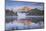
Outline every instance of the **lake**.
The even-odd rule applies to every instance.
[[[27,16],[23,18],[18,19],[18,16],[6,16],[6,30],[12,30],[13,28],[14,30],[26,30],[26,29],[42,29],[43,27],[45,25],[43,24],[43,16]],[[28,25],[28,22],[25,22],[25,21],[30,21],[31,22],[30,25]],[[34,21],[40,21],[36,23],[35,22],[32,22],[34,20]],[[13,21],[11,22],[11,20]],[[22,23],[21,23],[22,20]],[[8,23],[7,22],[8,21]],[[18,21],[19,21],[19,22]],[[23,21],[24,21],[24,22]],[[26,24],[25,24],[26,23]]]

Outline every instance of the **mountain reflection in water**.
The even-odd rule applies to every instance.
[[[5,28],[6,30],[11,30],[14,29],[14,30],[25,30],[25,29],[40,29],[43,28],[43,21],[37,22],[37,23],[32,22],[32,18],[34,19],[38,19],[43,17],[39,17],[37,18],[37,17],[25,18],[24,20],[19,20],[19,19],[16,19],[17,17],[14,17],[14,16],[13,17],[9,17],[9,18],[7,17],[7,19],[12,18],[14,20],[13,22],[6,23],[6,28]],[[31,20],[29,21],[29,19]],[[15,19],[15,20],[14,19]],[[29,22],[28,21],[29,21]],[[29,23],[29,24],[28,24]]]

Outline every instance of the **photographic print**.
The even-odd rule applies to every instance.
[[[17,30],[25,30],[38,29],[44,29],[44,3],[42,2],[31,2],[21,1],[17,1],[5,0],[5,31],[10,31],[14,30],[12,31]]]

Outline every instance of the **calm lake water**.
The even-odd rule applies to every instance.
[[[17,30],[21,30],[32,29],[42,29],[44,25],[43,22],[43,16],[34,16],[22,17],[20,18],[16,16],[6,16],[6,20],[11,22],[7,23],[6,21],[6,30],[13,30],[11,29]],[[34,23],[36,22],[33,22],[29,25],[26,25],[22,23],[13,22],[19,20],[20,19],[24,19],[28,20],[29,19],[33,20],[34,18],[34,21],[36,20],[41,22]],[[11,21],[12,19],[12,23]]]

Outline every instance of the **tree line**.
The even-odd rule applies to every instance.
[[[40,10],[36,8],[31,10],[30,10],[26,12],[24,11],[21,12],[23,13],[29,13],[26,15],[44,15],[44,10]],[[5,9],[5,15],[8,16],[17,16],[17,12],[13,12],[13,10]]]

